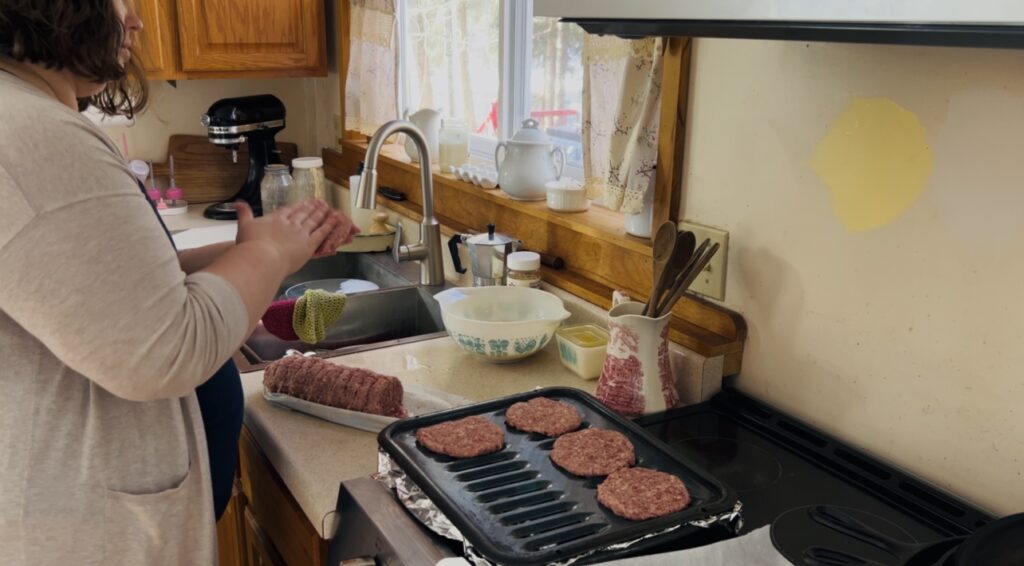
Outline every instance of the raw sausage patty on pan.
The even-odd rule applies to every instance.
[[[556,465],[575,475],[587,477],[607,475],[621,468],[632,466],[636,461],[634,446],[623,434],[610,430],[588,428],[583,430],[562,435],[555,441],[550,457]]]
[[[457,420],[444,422],[431,426],[418,429],[415,434],[418,442],[431,451],[457,458],[470,458],[494,452],[501,450],[504,444],[504,433],[500,427],[482,416],[470,416]]]
[[[691,498],[682,480],[674,475],[646,468],[635,467],[621,469],[610,474],[597,488],[597,500],[618,516],[632,520],[646,520],[671,514],[686,508],[690,503]]]
[[[575,430],[581,425],[582,417],[579,412],[571,405],[544,397],[536,397],[526,402],[518,402],[512,405],[506,412],[506,421],[511,427],[525,432],[538,433],[552,437],[556,437]]]

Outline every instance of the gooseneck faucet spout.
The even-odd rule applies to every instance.
[[[424,135],[413,123],[402,120],[393,120],[382,125],[371,138],[364,159],[365,165],[357,187],[356,202],[361,209],[376,209],[377,175],[377,165],[380,152],[386,139],[396,133],[404,133],[414,142],[420,157],[422,202],[423,202],[423,219],[421,223],[419,243],[403,246],[401,222],[396,222],[396,232],[392,252],[396,262],[416,260],[421,264],[420,284],[431,286],[444,284],[443,257],[441,242],[440,226],[434,215],[433,189],[429,150]]]

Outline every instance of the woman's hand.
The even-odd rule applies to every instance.
[[[303,266],[321,247],[329,235],[333,233],[340,223],[340,218],[334,215],[322,201],[307,201],[291,206],[283,207],[266,216],[255,218],[249,205],[243,202],[236,203],[238,222],[237,244],[253,242],[263,245],[274,257],[270,259],[281,263],[287,267],[287,273],[293,273]]]
[[[314,255],[314,258],[326,257],[334,254],[339,246],[346,244],[351,242],[353,238],[361,232],[358,227],[353,224],[351,219],[345,215],[328,207],[330,217],[334,217],[337,221],[337,225],[325,239]]]

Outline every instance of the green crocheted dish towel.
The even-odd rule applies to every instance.
[[[312,289],[306,291],[296,302],[292,318],[292,323],[295,332],[302,341],[309,344],[319,343],[325,339],[327,329],[340,318],[347,301],[346,295],[342,293],[334,293],[318,289]]]

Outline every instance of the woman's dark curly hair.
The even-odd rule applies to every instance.
[[[92,97],[79,100],[80,110],[91,104],[107,115],[123,115],[131,117],[145,106],[148,98],[148,89],[144,73],[134,52],[127,65],[122,66],[117,59],[126,33],[118,17],[112,0],[0,0],[0,54],[21,62],[40,64],[52,69],[67,70],[84,79],[107,85],[105,89]]]

